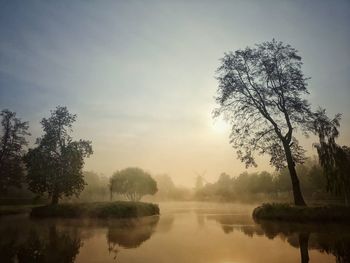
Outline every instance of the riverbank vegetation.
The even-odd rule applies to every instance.
[[[307,222],[350,222],[350,208],[346,206],[329,206],[329,205],[309,207],[294,206],[294,205],[275,203],[270,204],[264,204],[254,209],[253,214],[253,218],[259,220],[279,220],[284,221]]]
[[[270,173],[265,171],[261,172],[251,173],[244,172],[237,176],[232,176],[225,173],[221,174],[216,182],[212,183],[207,183],[195,189],[195,199],[200,200],[234,201],[249,202],[266,202],[270,201],[285,202],[292,202],[293,198],[291,190],[291,183],[288,170],[284,168],[277,172]],[[302,164],[295,166],[298,173],[301,184],[301,189],[306,199],[311,202],[324,202],[329,201],[341,203],[340,197],[334,196],[327,192],[326,187],[326,180],[322,172],[322,168],[315,158],[309,160]]]
[[[108,202],[86,203],[68,203],[53,205],[41,206],[33,208],[30,214],[31,217],[42,218],[50,217],[67,218],[128,218],[148,216],[159,215],[159,208],[157,204],[138,202],[117,201],[115,202]]]
[[[33,207],[35,207],[35,205],[1,205],[0,208],[0,216],[7,215],[24,214],[30,213]]]

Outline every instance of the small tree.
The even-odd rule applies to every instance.
[[[23,179],[24,175],[25,168],[22,161],[22,158],[24,154],[24,149],[27,144],[26,136],[30,135],[28,131],[28,122],[23,122],[18,118],[16,117],[16,113],[6,109],[1,111],[0,115],[1,117],[0,149],[0,191],[6,191],[9,186],[13,186],[20,187]]]
[[[43,118],[41,122],[44,131],[44,135],[36,140],[37,148],[30,149],[25,158],[28,171],[27,178],[30,190],[39,194],[48,193],[52,200],[52,204],[57,204],[62,195],[68,196],[77,195],[83,190],[85,184],[83,177],[82,169],[84,165],[84,158],[89,157],[92,153],[92,149],[91,142],[83,140],[74,141],[69,134],[72,130],[72,125],[76,119],[76,115],[70,114],[66,107],[58,106],[51,114],[50,118]]]
[[[221,66],[217,69],[219,85],[216,100],[219,106],[214,112],[214,116],[223,115],[232,125],[231,138],[230,142],[237,151],[238,156],[247,166],[256,166],[254,152],[271,155],[270,163],[277,169],[288,167],[293,189],[294,201],[296,205],[306,206],[300,187],[295,165],[304,161],[304,151],[294,136],[296,129],[306,132],[310,131],[310,123],[312,115],[308,102],[301,96],[308,93],[306,80],[301,70],[302,63],[300,57],[295,49],[288,45],[274,40],[260,44],[253,48],[248,47],[243,50],[226,53],[221,60]]]
[[[114,173],[110,180],[111,192],[121,195],[128,200],[135,201],[139,201],[143,196],[148,194],[153,196],[157,191],[157,184],[155,180],[146,172],[139,168],[128,168]]]
[[[334,119],[328,118],[324,109],[320,109],[315,115],[314,128],[319,137],[319,143],[315,144],[318,153],[320,165],[322,166],[327,184],[327,191],[328,191],[336,195],[344,196],[345,204],[349,206],[350,190],[350,148],[346,146],[341,146],[337,144],[335,140],[339,135],[338,129],[340,125],[341,114],[337,114]]]

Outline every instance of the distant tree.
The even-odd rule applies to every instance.
[[[276,192],[289,192],[291,189],[291,184],[289,172],[287,168],[282,168],[277,174],[274,180],[274,185]]]
[[[315,164],[311,166],[308,173],[308,177],[309,187],[312,193],[325,193],[327,186],[326,188],[327,182],[326,184],[326,179],[323,174],[323,170],[321,166],[319,164],[315,165]]]
[[[253,187],[252,192],[255,193],[266,193],[266,194],[270,193],[274,190],[273,187],[274,186],[273,181],[273,176],[269,173],[265,171],[263,171],[256,175],[255,184],[253,184]]]
[[[44,135],[36,140],[36,148],[30,149],[25,158],[28,172],[27,179],[30,190],[39,194],[48,193],[51,198],[53,204],[57,204],[60,198],[64,195],[68,197],[74,195],[78,195],[83,189],[85,184],[82,171],[84,164],[84,158],[89,157],[92,153],[92,149],[91,142],[83,140],[74,141],[69,134],[72,130],[72,125],[76,119],[76,115],[70,114],[66,107],[58,106],[55,110],[51,111],[51,116],[48,118],[43,118],[41,122],[44,131]]]
[[[230,175],[227,174],[223,172],[220,175],[217,182],[215,184],[217,189],[216,190],[216,194],[223,197],[227,199],[229,199],[232,192],[232,181]]]
[[[13,186],[20,187],[24,177],[25,168],[22,161],[22,158],[24,154],[24,149],[27,145],[26,136],[30,135],[28,131],[28,122],[23,122],[18,118],[16,117],[16,113],[5,109],[0,112],[1,119],[0,148],[0,191],[3,192],[7,190],[9,186]]]
[[[158,191],[157,192],[157,197],[161,198],[162,199],[167,199],[171,198],[176,194],[177,190],[177,189],[172,179],[169,175],[165,174],[161,174],[154,177],[155,181],[156,179]]]
[[[110,179],[102,175],[100,175],[92,171],[84,171],[83,174],[84,180],[86,184],[83,190],[80,194],[79,196],[79,200],[86,201],[104,201],[108,200],[108,191],[107,187]]]
[[[332,193],[338,195],[343,195],[346,205],[349,205],[350,191],[350,148],[346,146],[341,146],[336,143],[336,139],[339,135],[338,129],[340,125],[341,114],[337,114],[333,119],[328,118],[324,109],[320,109],[316,114],[314,125],[315,131],[317,132],[319,139],[319,143],[315,144],[318,154],[320,163],[323,169],[327,184],[327,190]]]
[[[156,181],[152,178],[150,174],[146,172],[139,168],[127,168],[120,171],[115,172],[111,178],[110,183],[112,192],[123,196],[127,199],[133,201],[139,201],[143,196],[148,194],[151,195],[155,194],[158,190]]]
[[[310,125],[312,114],[308,102],[301,96],[308,94],[307,81],[301,70],[302,63],[301,58],[295,49],[288,45],[273,40],[260,44],[253,48],[248,47],[242,50],[226,53],[221,60],[221,66],[217,69],[219,85],[216,100],[219,106],[214,112],[214,116],[223,115],[232,125],[231,138],[230,142],[237,151],[238,156],[247,166],[256,166],[254,153],[271,155],[270,163],[277,169],[288,167],[291,180],[295,205],[306,206],[300,187],[295,165],[304,161],[304,151],[294,136],[294,132],[298,129],[306,133],[311,131]]]

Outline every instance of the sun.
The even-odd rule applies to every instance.
[[[223,133],[228,131],[230,126],[229,125],[226,121],[221,118],[216,118],[212,124],[212,127],[215,132],[219,133]]]

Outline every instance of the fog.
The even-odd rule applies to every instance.
[[[110,177],[114,171],[133,166],[141,167],[154,174],[166,173],[179,185],[191,187],[195,181],[196,172],[206,171],[206,180],[213,183],[222,172],[237,176],[245,170],[245,166],[239,161],[228,142],[229,130],[220,120],[214,121],[211,116],[215,105],[213,97],[217,87],[215,72],[224,53],[275,38],[290,44],[299,50],[304,62],[303,68],[306,75],[311,77],[309,84],[310,94],[308,98],[315,108],[320,105],[326,108],[330,115],[349,112],[349,50],[348,15],[349,5],[348,1],[337,1],[337,5],[327,1],[264,1],[221,1],[217,2],[207,1],[159,1],[126,3],[121,1],[98,3],[94,1],[69,3],[65,1],[45,3],[37,1],[23,3],[18,1],[2,1],[0,31],[1,38],[0,53],[0,107],[16,111],[19,117],[30,122],[31,142],[42,133],[38,122],[57,105],[65,105],[79,117],[73,131],[76,138],[85,138],[93,142],[94,153],[86,163],[86,168]],[[339,141],[348,146],[350,139],[349,114],[344,114]],[[248,172],[268,170],[272,173],[267,157],[258,158],[259,167]],[[311,157],[314,153],[311,139],[303,142]]]
[[[350,262],[350,30],[350,2],[346,0],[329,1],[225,0],[74,1],[0,0],[0,262],[165,262],[203,263],[264,262]]]

